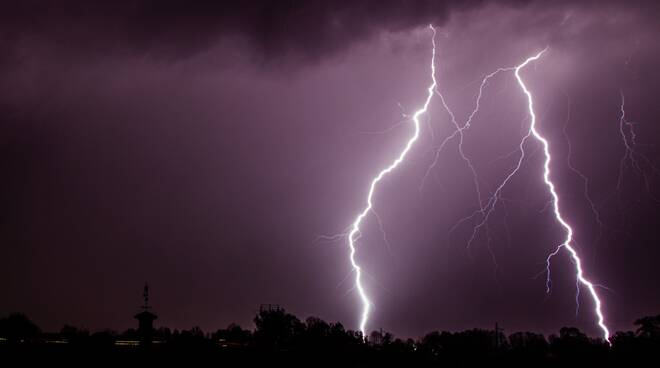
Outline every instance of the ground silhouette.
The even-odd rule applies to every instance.
[[[374,331],[365,339],[360,332],[348,330],[339,322],[330,323],[316,317],[310,317],[303,321],[279,307],[261,309],[254,319],[254,330],[245,329],[235,324],[211,333],[205,332],[198,326],[187,330],[171,330],[164,326],[148,331],[132,328],[120,333],[110,330],[91,332],[67,324],[57,333],[45,333],[24,314],[14,313],[0,319],[0,357],[19,359],[25,364],[35,363],[100,364],[129,364],[133,363],[202,365],[213,364],[250,366],[254,365],[371,367],[386,366],[452,367],[491,364],[514,366],[537,366],[541,367],[585,365],[590,366],[623,366],[636,365],[653,366],[660,361],[660,315],[643,317],[635,321],[636,331],[618,331],[611,337],[611,345],[599,338],[591,338],[575,327],[564,327],[547,338],[541,334],[527,331],[515,332],[506,336],[499,330],[472,329],[458,332],[433,331],[418,339],[400,339],[385,331]]]

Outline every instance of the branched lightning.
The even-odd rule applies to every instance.
[[[622,90],[620,92],[621,103],[620,108],[619,131],[626,150],[620,162],[620,169],[617,184],[617,189],[620,189],[622,182],[623,172],[627,161],[630,161],[632,167],[643,173],[634,155],[634,147],[636,144],[636,134],[632,122],[630,122],[626,119],[625,106],[625,96]],[[629,138],[625,131],[624,126],[628,129],[628,133],[630,136]]]
[[[504,68],[495,72],[513,70],[518,84],[527,98],[530,121],[528,130],[522,137],[518,146],[518,159],[516,165],[505,177],[503,181],[499,184],[490,198],[481,207],[459,221],[452,230],[462,223],[475,217],[480,216],[467,243],[469,247],[481,229],[488,224],[488,221],[496,206],[501,199],[501,194],[504,187],[519,171],[526,157],[525,150],[525,145],[528,139],[532,137],[541,143],[545,157],[543,178],[552,198],[551,202],[555,218],[566,232],[565,240],[549,254],[546,260],[547,271],[546,292],[550,291],[550,259],[558,254],[561,249],[567,250],[576,269],[576,282],[588,289],[595,305],[594,311],[597,316],[599,326],[603,333],[604,339],[608,341],[610,333],[605,323],[600,300],[594,284],[585,277],[581,260],[576,250],[573,246],[573,230],[563,217],[559,207],[559,198],[554,185],[550,177],[550,166],[551,158],[548,141],[539,133],[536,127],[536,116],[533,106],[533,96],[526,86],[519,72],[530,63],[537,60],[546,52],[547,48],[513,68]],[[476,106],[471,117],[478,111],[478,102]],[[485,78],[484,83],[489,78],[492,74]],[[578,289],[576,302],[579,295]],[[481,96],[481,88],[478,96]]]
[[[608,328],[605,323],[604,317],[601,306],[602,303],[596,290],[596,286],[584,276],[581,260],[577,252],[571,244],[573,240],[573,230],[563,217],[560,211],[559,202],[559,197],[556,191],[555,186],[550,177],[551,173],[550,168],[551,158],[548,141],[538,131],[536,125],[536,117],[533,105],[533,97],[524,82],[519,72],[531,62],[538,60],[547,48],[536,55],[531,57],[526,60],[516,68],[514,73],[519,85],[528,99],[528,110],[530,117],[530,132],[533,137],[542,144],[545,158],[543,179],[553,199],[553,209],[556,220],[559,222],[566,232],[566,236],[563,242],[547,257],[547,262],[563,248],[568,251],[575,266],[576,270],[576,278],[589,292],[595,305],[595,313],[598,319],[598,324],[603,333],[603,338],[609,342],[610,333]]]
[[[479,178],[476,169],[471,160],[465,152],[463,146],[465,133],[470,129],[472,122],[474,118],[480,110],[480,104],[484,90],[490,79],[503,72],[512,71],[513,67],[507,68],[500,68],[485,76],[480,83],[474,107],[463,124],[459,125],[453,112],[446,102],[442,93],[436,88],[436,93],[439,97],[443,107],[449,116],[452,123],[455,129],[450,135],[446,137],[436,149],[433,161],[424,174],[420,188],[420,193],[429,175],[438,163],[441,153],[447,144],[458,136],[458,152],[464,162],[470,171],[472,175],[473,184],[477,195],[478,209],[472,217],[478,213],[482,213],[485,211]],[[490,230],[486,224],[488,239],[487,247],[494,265],[494,274],[497,281],[498,263],[491,246],[492,240],[490,236]],[[471,243],[471,240],[468,245],[468,250]]]
[[[647,174],[643,169],[638,159],[642,160],[649,167],[655,172],[659,171],[653,164],[651,160],[642,153],[636,150],[637,140],[637,136],[634,127],[635,123],[628,120],[626,116],[625,105],[625,95],[621,89],[620,94],[621,102],[620,107],[619,130],[625,149],[624,155],[622,157],[620,163],[619,174],[616,189],[620,191],[623,179],[624,170],[628,164],[634,169],[639,172],[643,179],[648,193],[655,201],[660,202],[652,193],[649,179]]]
[[[469,158],[465,153],[463,147],[464,137],[464,133],[469,129],[474,118],[479,111],[484,89],[491,78],[502,72],[513,70],[515,68],[501,68],[485,76],[482,80],[476,97],[475,106],[471,112],[463,125],[459,125],[453,112],[447,104],[444,97],[437,88],[435,92],[439,97],[443,107],[448,114],[455,129],[452,133],[444,139],[435,151],[434,159],[424,174],[420,191],[431,172],[437,164],[441,153],[447,144],[456,137],[459,136],[458,150],[461,157],[468,167],[472,174],[480,210],[483,210],[483,205],[482,194],[480,190],[478,177],[474,166]]]
[[[461,157],[468,167],[472,175],[477,197],[479,208],[469,215],[459,220],[449,232],[453,232],[461,223],[473,219],[478,215],[482,216],[481,221],[474,228],[468,244],[468,250],[478,232],[483,226],[488,227],[488,218],[500,199],[501,188],[494,193],[484,205],[483,197],[479,185],[479,181],[476,170],[470,159],[464,152],[463,147],[464,134],[470,128],[475,116],[479,113],[481,100],[485,89],[490,79],[501,73],[515,70],[515,67],[500,68],[486,75],[481,81],[473,109],[470,113],[462,126],[457,123],[454,114],[446,103],[444,98],[440,92],[436,90],[436,92],[440,97],[443,106],[449,115],[455,128],[453,132],[443,140],[436,150],[434,158],[423,177],[422,186],[430,173],[437,164],[441,153],[446,144],[458,136],[459,137],[458,150]],[[489,251],[497,269],[497,264],[492,249],[490,249],[490,237],[489,240]],[[516,172],[522,163],[522,158],[518,165],[511,176]],[[507,178],[504,184],[509,181]],[[515,154],[515,151],[509,155]]]
[[[362,310],[359,328],[363,336],[366,336],[366,328],[372,303],[367,294],[362,283],[362,275],[363,271],[356,259],[356,243],[360,235],[360,227],[363,221],[368,214],[373,211],[373,199],[374,193],[379,182],[388,174],[397,168],[405,158],[419,137],[420,133],[420,116],[426,112],[433,96],[436,87],[435,68],[435,59],[436,49],[435,38],[436,32],[434,27],[431,24],[429,27],[432,32],[431,83],[427,90],[428,94],[422,108],[418,110],[413,114],[412,119],[414,130],[413,134],[395,160],[378,174],[371,182],[366,199],[366,205],[355,219],[348,234],[348,243],[350,251],[349,258],[353,269],[355,273],[355,285],[362,303]]]
[[[369,319],[372,303],[362,283],[363,270],[356,259],[357,248],[356,244],[361,235],[361,226],[365,218],[371,213],[375,216],[382,233],[382,222],[374,210],[373,197],[378,185],[384,177],[396,169],[404,160],[420,135],[420,117],[426,114],[433,96],[438,96],[454,127],[453,132],[443,140],[436,150],[433,161],[425,173],[420,192],[426,179],[437,163],[441,152],[449,142],[458,136],[458,150],[461,157],[471,171],[475,188],[477,192],[478,209],[458,222],[452,230],[465,221],[479,217],[468,241],[468,248],[482,227],[487,227],[488,221],[496,206],[502,199],[501,195],[504,187],[519,171],[526,157],[525,145],[531,137],[541,144],[544,153],[543,180],[551,196],[550,204],[555,218],[565,232],[565,239],[546,258],[546,291],[550,293],[550,260],[563,249],[567,251],[575,267],[577,291],[576,304],[579,297],[579,286],[586,287],[594,303],[594,312],[597,317],[597,323],[605,340],[609,342],[610,332],[605,322],[601,301],[596,289],[598,285],[586,278],[578,252],[574,247],[573,230],[560,211],[559,198],[554,183],[551,179],[551,155],[548,141],[537,129],[532,93],[528,89],[520,74],[527,65],[537,60],[546,52],[547,48],[514,67],[501,68],[485,76],[481,81],[474,108],[461,126],[437,86],[435,60],[436,55],[435,30],[434,26],[429,26],[432,32],[431,83],[427,89],[428,94],[422,107],[412,115],[413,133],[398,156],[372,179],[366,198],[366,204],[358,214],[347,232],[339,235],[348,237],[349,257],[355,276],[355,288],[358,292],[362,305],[362,310],[359,328],[363,336],[366,336],[366,326]],[[516,165],[505,177],[487,201],[483,201],[476,169],[463,149],[464,133],[469,129],[474,118],[479,111],[481,98],[488,81],[499,73],[513,71],[519,86],[526,97],[529,117],[529,125],[519,143],[518,149],[508,155],[518,154]],[[634,168],[639,168],[634,156],[633,150],[635,135],[632,125],[625,120],[625,113],[623,105],[623,93],[622,98],[620,130],[626,149],[621,165],[622,171],[626,161],[630,160]],[[588,194],[588,181],[570,162],[570,141],[569,146],[568,164],[570,169],[580,175],[584,182],[585,194],[596,216],[596,221],[601,224],[596,208]],[[630,138],[624,133],[624,125],[628,127]],[[495,257],[489,247],[494,262]],[[564,133],[567,139],[566,133],[564,125]],[[386,244],[387,239],[383,233]]]

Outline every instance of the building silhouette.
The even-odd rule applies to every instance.
[[[154,332],[153,321],[159,318],[154,313],[150,312],[151,306],[149,306],[149,288],[146,282],[143,291],[143,295],[144,303],[141,307],[142,311],[133,317],[138,320],[138,328],[137,332],[140,339],[140,343],[144,345],[151,344],[152,340],[153,342]]]

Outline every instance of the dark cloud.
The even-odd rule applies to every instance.
[[[97,2],[65,0],[61,1],[22,1],[5,3],[0,18],[0,32],[6,48],[20,41],[49,43],[58,53],[82,57],[107,57],[114,54],[146,54],[167,58],[182,58],[210,48],[221,37],[234,35],[246,39],[261,57],[268,58],[294,54],[304,59],[316,59],[347,48],[353,43],[381,30],[395,31],[423,24],[443,25],[452,12],[472,8],[485,1],[409,1],[405,0],[333,1],[312,0],[268,1],[206,1],[194,2],[171,0],[159,1]],[[506,1],[507,4],[518,5],[525,1]]]
[[[441,27],[454,14],[492,4],[515,8],[530,7],[533,19],[535,11],[543,13],[549,9],[586,8],[617,10],[622,4],[615,1],[584,1],[577,5],[564,1],[548,3],[523,0],[445,0],[439,1],[381,0],[344,1],[300,0],[278,1],[261,0],[253,1],[209,1],[191,2],[176,0],[153,1],[145,0],[122,2],[93,2],[77,0],[49,1],[5,1],[0,14],[0,64],[21,63],[26,56],[33,52],[45,52],[51,57],[65,57],[67,62],[82,63],[100,58],[135,57],[145,56],[160,60],[177,60],[193,56],[212,48],[223,39],[234,38],[245,43],[253,52],[253,59],[260,63],[276,63],[282,60],[304,62],[315,61],[347,49],[356,42],[366,39],[380,31],[398,31],[432,23]],[[657,2],[638,1],[626,6],[627,11],[633,10],[641,16],[653,20],[658,8]],[[520,32],[531,32],[549,20],[536,18],[538,22],[519,29]]]

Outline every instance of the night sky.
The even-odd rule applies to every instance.
[[[553,173],[564,215],[572,225],[587,276],[599,284],[605,316],[612,330],[631,329],[635,318],[660,312],[660,219],[660,103],[660,6],[655,2],[437,1],[229,1],[186,4],[182,1],[89,2],[90,1],[4,1],[0,7],[0,313],[24,312],[45,330],[58,330],[63,324],[120,330],[134,326],[144,282],[148,280],[158,327],[216,329],[235,321],[247,328],[261,303],[278,303],[299,317],[317,316],[357,330],[361,305],[353,284],[346,239],[318,242],[318,236],[343,233],[363,206],[370,180],[398,154],[413,128],[401,114],[411,114],[422,105],[430,79],[431,35],[429,23],[436,25],[438,87],[461,122],[471,112],[482,77],[500,67],[514,66],[547,46],[549,51],[523,74],[534,95],[540,131],[550,140]],[[552,263],[552,293],[545,293],[545,258],[564,237],[547,204],[550,198],[542,180],[543,151],[532,139],[526,147],[528,156],[517,176],[507,185],[486,229],[466,248],[472,224],[453,225],[479,207],[470,172],[458,153],[456,140],[448,144],[425,182],[424,176],[442,139],[452,133],[451,121],[436,97],[423,119],[421,137],[401,167],[385,179],[374,197],[387,243],[373,215],[366,219],[356,255],[366,271],[365,285],[374,303],[369,329],[382,328],[402,337],[417,337],[429,331],[492,327],[496,321],[508,332],[528,330],[550,333],[570,324],[599,336],[591,301],[584,288],[576,311],[574,267],[564,251]],[[481,108],[465,138],[464,149],[476,165],[482,193],[489,196],[516,162],[518,144],[528,124],[525,98],[510,72],[493,78],[485,90]],[[635,124],[637,169],[626,160],[619,184],[620,162],[626,151],[619,129],[621,93],[625,96],[626,119]],[[567,136],[571,146],[571,164],[589,180],[587,190],[603,222],[601,229],[585,195],[584,182],[569,166]]]

